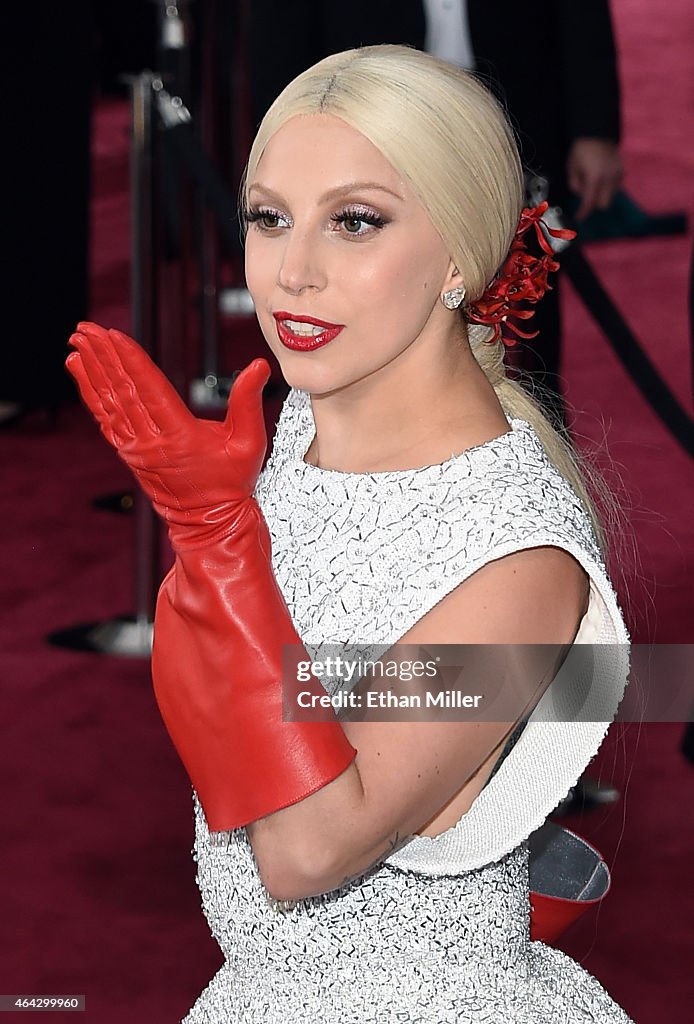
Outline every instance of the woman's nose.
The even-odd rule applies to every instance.
[[[324,288],[326,281],[326,273],[322,258],[320,241],[308,232],[298,233],[295,228],[286,240],[278,273],[278,284],[288,292],[299,293],[308,288]]]

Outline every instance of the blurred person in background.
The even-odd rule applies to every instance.
[[[45,424],[54,425],[59,408],[76,395],[64,368],[64,338],[77,316],[86,317],[88,309],[91,117],[95,94],[128,93],[122,75],[152,64],[154,53],[154,4],[140,0],[119,0],[119,4],[102,4],[94,0],[76,0],[63,4],[35,0],[3,4],[0,71],[7,154],[5,162],[6,198],[3,213],[3,336],[0,342],[0,428],[15,424],[34,411]]]
[[[93,83],[94,25],[90,0],[80,0],[58,5],[41,1],[3,4],[2,60],[0,64],[7,157],[4,161],[6,184],[3,218],[3,336],[0,342],[0,425],[10,425],[29,410],[40,409],[53,420],[60,405],[74,391],[64,370],[64,335],[80,310],[86,316],[87,304],[90,121]]]

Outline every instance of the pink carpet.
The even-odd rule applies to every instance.
[[[132,608],[132,522],[91,508],[93,496],[130,485],[127,474],[81,409],[68,410],[53,432],[36,421],[0,436],[6,561],[0,640],[6,717],[0,759],[4,794],[0,895],[2,914],[0,993],[86,994],[88,1020],[97,1024],[176,1024],[222,960],[201,913],[192,858],[192,808],[189,786],[157,714],[145,663],[56,650],[43,639],[52,630],[127,612]],[[623,798],[611,808],[566,821],[602,849],[612,869],[613,889],[598,912],[589,912],[558,944],[591,971],[639,1024],[689,1020],[692,1006],[692,766],[678,753],[682,725],[615,726],[590,771],[616,783]],[[626,528],[612,566],[636,641],[692,643],[692,571],[694,567],[693,465],[655,419],[568,287],[564,292],[568,322],[565,371],[571,400],[580,411],[578,429],[587,442],[607,442],[613,466],[608,475],[626,505]],[[671,0],[656,10],[644,0],[613,0],[624,90],[628,190],[652,213],[684,208],[694,216],[691,43],[694,36],[694,9],[688,0]],[[691,410],[686,297],[691,237],[599,244],[588,256],[680,400]],[[127,110],[114,102],[101,105],[96,119],[94,223],[93,318],[128,329],[127,166]],[[226,336],[231,369],[261,348],[258,333],[249,323]]]

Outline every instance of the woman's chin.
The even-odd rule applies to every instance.
[[[332,385],[317,381],[309,375],[303,374],[285,374],[285,380],[289,387],[298,390],[306,392],[313,397],[323,397],[340,390],[339,386]]]
[[[317,397],[329,394],[349,385],[352,381],[348,374],[336,372],[325,366],[318,366],[315,362],[310,365],[310,355],[306,354],[303,359],[279,358],[281,370],[286,383],[292,388],[306,392]]]

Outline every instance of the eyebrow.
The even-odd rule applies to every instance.
[[[403,202],[404,197],[383,185],[375,182],[360,181],[347,183],[335,187],[325,192],[319,201],[319,206],[355,192],[370,190],[382,191]],[[249,193],[255,189],[260,190],[272,198],[282,202],[284,198],[259,182],[253,182],[249,187]]]

